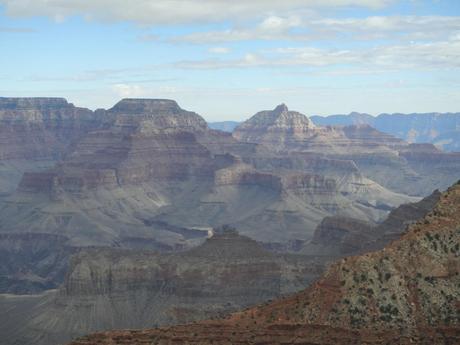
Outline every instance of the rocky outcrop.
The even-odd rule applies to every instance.
[[[425,218],[410,226],[406,234],[380,251],[343,259],[329,267],[324,276],[306,290],[275,302],[234,314],[223,320],[203,322],[192,325],[142,331],[127,331],[100,333],[82,338],[72,343],[81,345],[102,344],[140,344],[147,340],[151,344],[275,344],[283,343],[322,344],[382,344],[396,342],[400,344],[454,344],[460,341],[458,310],[460,298],[460,231],[460,184],[456,184],[443,194],[434,208]]]

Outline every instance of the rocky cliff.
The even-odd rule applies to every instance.
[[[143,331],[127,331],[100,333],[77,340],[73,344],[86,345],[97,344],[258,344],[300,343],[305,344],[385,344],[395,342],[402,344],[457,344],[460,340],[460,321],[459,317],[460,285],[460,182],[443,193],[433,210],[416,223],[411,225],[405,234],[382,250],[344,259],[330,266],[326,273],[308,289],[278,301],[234,314],[221,321],[210,321],[191,325]]]

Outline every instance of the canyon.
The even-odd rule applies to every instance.
[[[4,188],[0,200],[0,240],[6,248],[13,242],[25,245],[29,236],[59,236],[60,251],[64,262],[81,248],[96,246],[167,251],[184,250],[198,245],[204,241],[210,229],[227,224],[234,226],[242,234],[264,243],[269,248],[290,248],[295,243],[311,241],[316,228],[325,217],[350,217],[374,224],[383,220],[390,210],[404,203],[413,202],[437,189],[445,188],[456,179],[460,161],[460,154],[442,152],[430,145],[409,144],[367,126],[353,126],[340,129],[316,126],[303,114],[291,111],[283,104],[273,110],[260,112],[235,129],[233,134],[210,129],[203,118],[195,113],[181,109],[175,101],[152,99],[124,99],[110,109],[93,111],[76,107],[63,99],[35,98],[17,99],[1,98],[0,139],[6,143],[14,137],[13,145],[3,145],[1,184]],[[41,247],[41,262],[46,262],[46,269],[29,265],[18,271],[4,268],[2,292],[31,292],[58,287],[63,281],[62,264],[53,264],[56,248],[51,240],[49,248]],[[5,250],[3,262],[12,262],[21,255],[19,250]],[[20,280],[29,288],[17,289]]]
[[[437,190],[444,190],[460,177],[460,153],[442,151],[431,144],[413,144],[381,132],[366,124],[339,127],[315,125],[308,117],[281,104],[274,109],[260,112],[236,127],[232,133],[211,129],[200,115],[183,109],[172,99],[123,99],[109,109],[87,110],[56,98],[0,98],[0,294],[0,308],[9,311],[0,322],[3,341],[21,344],[59,344],[88,333],[117,328],[147,328],[172,325],[221,317],[225,314],[297,292],[315,281],[335,259],[379,249],[403,235],[407,226],[430,213],[443,197]],[[322,326],[314,326],[311,332],[322,332]],[[348,337],[356,333],[347,330],[342,333]]]
[[[57,289],[36,295],[20,296],[4,295],[0,300],[0,309],[9,310],[8,315],[0,321],[0,334],[7,335],[5,345],[11,342],[24,344],[49,345],[65,343],[77,337],[100,330],[152,328],[218,318],[241,309],[298,292],[319,278],[331,262],[345,256],[380,249],[403,234],[407,227],[432,212],[442,193],[436,192],[417,203],[405,204],[390,212],[388,218],[376,228],[357,219],[336,217],[325,218],[317,228],[312,241],[299,246],[297,253],[274,252],[263,248],[263,244],[241,235],[234,229],[228,226],[216,229],[211,237],[197,247],[178,253],[163,253],[115,248],[88,248],[74,254],[63,284]]]

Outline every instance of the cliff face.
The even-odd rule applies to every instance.
[[[20,299],[15,304],[9,299],[0,300],[0,308],[9,308],[9,318],[0,318],[0,334],[9,334],[8,339],[2,337],[0,344],[10,344],[14,342],[49,345],[65,343],[75,337],[102,329],[127,328],[140,328],[189,322],[218,316],[298,290],[316,278],[323,269],[323,264],[309,257],[298,255],[276,255],[261,248],[258,242],[228,230],[216,234],[200,246],[185,252],[165,255],[144,251],[129,251],[117,249],[88,249],[73,257],[65,282],[59,290],[45,295]]]
[[[0,98],[0,160],[17,159],[55,159],[60,157],[68,150],[69,146],[74,143],[90,130],[98,128],[102,123],[102,117],[87,109],[77,107],[60,98]]]
[[[90,131],[104,126],[106,120],[103,112],[99,111],[95,113],[87,109],[77,107],[60,98],[8,98],[0,97],[0,197],[12,194],[18,185],[24,172],[36,172],[45,170],[51,167],[71,149],[73,145],[86,135]]]
[[[275,302],[234,314],[221,321],[210,321],[192,325],[142,331],[126,331],[101,333],[82,338],[72,344],[138,344],[148,340],[152,344],[277,344],[281,343],[350,344],[362,343],[371,344],[384,344],[396,341],[400,344],[454,344],[460,341],[460,321],[459,317],[460,285],[460,184],[456,184],[443,194],[432,211],[408,229],[407,233],[380,251],[343,259],[329,267],[324,276],[306,290]]]

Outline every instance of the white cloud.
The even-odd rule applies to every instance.
[[[234,28],[218,31],[199,32],[170,38],[172,42],[185,42],[199,44],[204,44],[253,40],[311,41],[321,39],[336,39],[346,34],[352,38],[360,40],[383,39],[395,39],[408,41],[413,40],[429,40],[443,38],[460,33],[460,17],[448,16],[372,16],[365,18],[350,18],[342,19],[324,18],[320,19],[297,15],[283,16],[271,15],[260,21],[259,25]]]
[[[179,91],[176,87],[172,86],[158,86],[160,87],[143,86],[136,84],[132,84],[121,83],[112,85],[112,90],[114,94],[118,97],[125,98],[148,97],[158,97],[158,95],[168,95],[175,94]]]
[[[208,52],[214,54],[227,54],[231,51],[230,48],[226,47],[212,47],[208,49]]]
[[[120,0],[0,0],[0,4],[5,6],[7,14],[13,16],[47,16],[59,21],[69,16],[76,15],[81,15],[90,20],[117,21],[130,21],[146,25],[171,24],[199,22],[207,22],[238,19],[266,15],[279,12],[322,7],[361,6],[376,9],[384,6],[394,0],[286,0],[282,1],[276,0],[193,0],[138,0],[134,1]]]
[[[146,95],[147,91],[141,86],[137,85],[123,84],[116,84],[112,86],[113,93],[114,92],[118,97],[127,98],[138,97],[142,97]]]
[[[319,30],[341,33],[345,32],[354,34],[359,38],[363,39],[384,38],[394,38],[396,34],[401,38],[408,40],[418,40],[422,39],[427,40],[446,36],[451,33],[460,31],[460,17],[450,16],[369,16],[371,17],[356,19],[357,18],[339,19],[322,19],[313,21],[311,24]]]
[[[209,44],[225,42],[231,42],[253,40],[283,40],[300,39],[303,35],[296,34],[294,35],[290,33],[290,30],[304,25],[300,17],[296,15],[287,16],[285,17],[270,15],[264,19],[257,25],[254,27],[240,28],[235,28],[219,31],[213,31],[194,33],[176,37],[172,37],[169,41],[176,42],[185,42],[199,44]]]
[[[359,67],[361,71],[367,69],[374,70],[378,69],[383,70],[428,69],[445,69],[460,68],[460,39],[452,39],[444,41],[425,43],[414,43],[406,45],[387,45],[364,49],[343,50],[323,49],[308,47],[278,48],[273,52],[274,56],[269,57],[259,54],[247,54],[239,59],[221,59],[190,61],[177,62],[176,67],[187,69],[214,69],[260,67],[281,67],[296,66],[321,67],[337,65],[347,69],[351,66]]]

